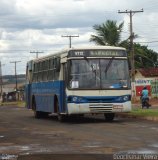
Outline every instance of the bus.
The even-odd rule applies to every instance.
[[[99,114],[103,114],[107,121],[112,121],[114,118],[116,113],[123,112],[131,112],[131,86],[129,72],[129,67],[127,53],[125,49],[121,47],[105,46],[94,46],[92,47],[85,47],[71,48],[63,50],[57,53],[52,54],[39,58],[27,62],[26,73],[26,84],[25,91],[26,107],[33,110],[35,118],[39,118],[44,117],[50,115],[48,114],[56,115],[60,121],[64,121],[66,116],[72,115],[76,115],[93,114],[91,115]]]

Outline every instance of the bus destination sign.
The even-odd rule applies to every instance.
[[[73,50],[75,51],[71,50],[68,55],[68,57],[126,57],[127,55],[127,53],[123,50]]]

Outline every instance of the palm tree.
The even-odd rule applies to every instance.
[[[117,22],[116,21],[108,20],[106,22],[100,25],[95,25],[94,24],[93,29],[97,31],[96,32],[97,35],[91,35],[90,41],[93,42],[94,42],[98,45],[108,45],[119,46],[120,40],[121,40],[120,37],[120,33],[122,32],[123,24],[124,24],[123,22],[121,23],[117,26]]]
[[[96,35],[91,35],[90,40],[91,42],[95,42],[98,45],[107,45],[118,46],[126,48],[128,53],[129,59],[131,59],[130,54],[130,50],[131,50],[130,46],[129,38],[125,40],[121,41],[121,34],[123,27],[124,23],[123,22],[121,23],[117,26],[117,22],[116,21],[108,20],[106,22],[100,25],[94,25],[93,28],[96,31]],[[153,67],[158,66],[157,55],[157,53],[147,48],[147,46],[143,46],[139,44],[135,43],[134,42],[135,58],[135,67],[138,68],[149,67]],[[139,36],[135,34],[133,38],[137,38]]]

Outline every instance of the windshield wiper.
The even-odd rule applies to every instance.
[[[90,68],[91,66],[92,72],[93,74],[94,72],[96,81],[98,79],[100,82],[100,78],[97,74],[97,69],[95,69],[94,71],[93,66],[94,65],[90,64],[89,60],[85,55],[84,58],[87,63]]]
[[[105,69],[104,71],[106,74],[111,65],[113,60],[114,60],[114,57],[111,58],[113,59],[110,59],[108,63],[106,68]]]

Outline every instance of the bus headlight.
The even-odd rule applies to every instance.
[[[78,101],[78,97],[73,97],[72,100],[73,102],[77,102]]]
[[[123,102],[130,101],[131,97],[130,95],[123,95],[125,96],[121,96],[116,99],[117,102]]]
[[[68,96],[67,99],[68,102],[71,103],[86,103],[86,99],[82,97],[78,96]]]
[[[127,95],[123,97],[124,102],[125,101],[128,101],[129,99],[129,95],[128,97]]]

